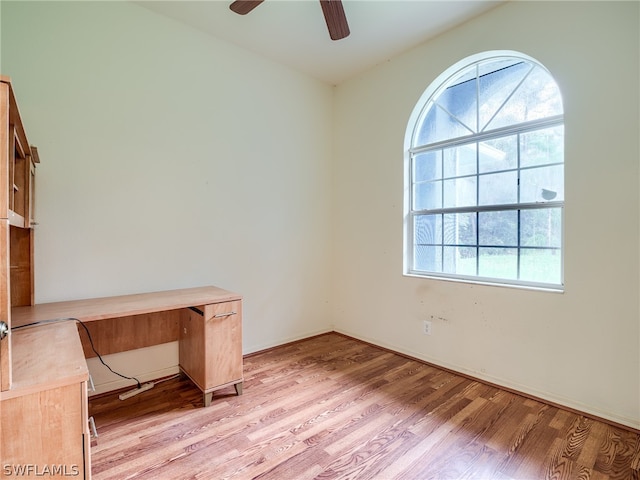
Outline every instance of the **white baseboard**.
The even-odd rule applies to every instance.
[[[98,384],[95,384],[95,391],[89,393],[90,396],[106,393],[128,387],[135,388],[137,385],[135,381],[124,379]],[[179,368],[176,364],[176,366],[150,372],[135,376],[142,383],[143,383],[174,375],[179,373]]]
[[[254,345],[250,346],[247,350],[243,352],[245,356],[247,355],[283,345],[312,337],[319,335],[321,335],[335,331],[336,330],[332,327],[320,330],[285,338],[277,341],[263,344]]]
[[[526,385],[474,371],[461,366],[441,361],[422,354],[374,339],[369,338],[341,329],[334,329],[335,332],[399,353],[454,372],[516,392],[562,407],[579,412],[640,431],[640,419],[620,415],[614,412],[605,411],[553,393],[536,389]]]
[[[103,356],[103,360],[115,371],[124,375],[136,378],[142,383],[173,375],[179,373],[178,342],[172,342]],[[128,387],[133,387],[137,386],[136,381],[122,378],[112,373],[101,363],[99,359],[94,357],[86,360],[94,382],[95,391],[90,393],[90,396],[106,393]],[[314,336],[332,332],[333,328],[320,330],[290,337],[275,342],[255,345],[251,346],[244,354],[248,354],[268,349]]]
[[[102,356],[105,363],[116,372],[129,377],[134,377],[142,383],[179,373],[178,342],[171,342],[163,344]],[[95,395],[137,385],[135,380],[125,379],[113,373],[95,357],[87,358],[87,364],[96,390],[89,395]]]

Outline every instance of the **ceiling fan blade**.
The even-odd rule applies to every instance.
[[[265,0],[237,0],[232,2],[229,8],[234,12],[241,15],[244,15],[250,12]]]
[[[346,17],[341,0],[320,0],[323,12],[329,33],[332,40],[338,40],[347,37],[350,33],[350,32]]]

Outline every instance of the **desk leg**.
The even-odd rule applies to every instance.
[[[239,382],[241,383],[236,383],[234,386],[237,394],[238,396],[242,395],[243,391],[243,382]]]
[[[213,398],[213,391],[209,391],[211,392],[204,392],[203,395],[203,402],[205,407],[209,407],[211,403]],[[243,391],[243,382],[240,382],[235,384],[234,383],[234,387],[238,396],[242,395]]]

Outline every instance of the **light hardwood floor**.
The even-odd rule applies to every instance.
[[[93,478],[97,480],[132,478],[162,480],[195,479],[263,479],[286,480],[323,479],[532,479],[640,479],[640,438],[637,434],[471,380],[337,334],[326,334],[244,358],[244,395],[237,397],[233,388],[216,393],[210,407],[202,408],[202,394],[186,379],[173,379],[160,383],[154,389],[121,402],[115,393],[90,399],[90,415],[94,415],[99,434],[98,444],[92,448]]]

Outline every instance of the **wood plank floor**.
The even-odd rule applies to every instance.
[[[595,479],[639,479],[640,439],[638,435],[414,361],[337,334],[327,334],[246,357],[244,395],[236,396],[233,387],[216,393],[210,407],[203,408],[202,394],[187,380],[176,378],[158,384],[154,389],[121,402],[115,393],[90,399],[90,414],[94,416],[99,434],[98,444],[91,449],[93,480],[151,479],[156,480],[200,479],[263,479],[286,480],[323,479]]]

